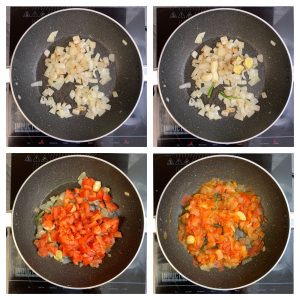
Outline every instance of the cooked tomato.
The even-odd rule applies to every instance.
[[[194,257],[194,262],[199,265],[201,269],[208,271],[212,268],[218,268],[221,272],[226,267],[235,268],[246,259],[250,259],[265,249],[263,240],[264,234],[262,227],[264,220],[263,211],[259,197],[252,192],[246,190],[244,186],[240,186],[234,181],[225,182],[218,179],[214,179],[202,185],[197,193],[192,196],[185,195],[180,203],[184,206],[184,212],[179,218],[178,237],[180,241]],[[242,232],[240,237],[238,231]]]

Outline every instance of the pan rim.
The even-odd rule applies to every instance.
[[[146,219],[144,206],[140,195],[137,189],[131,180],[123,171],[113,164],[103,159],[96,157],[85,155],[76,154],[74,155],[68,155],[57,158],[50,161],[44,164],[32,172],[26,179],[20,188],[17,194],[12,208],[11,219],[11,227],[13,240],[18,253],[27,266],[36,274],[43,279],[48,282],[54,285],[67,289],[72,289],[76,290],[89,289],[96,288],[105,284],[115,279],[121,275],[132,263],[135,259],[140,251],[145,237],[145,221]],[[142,237],[138,248],[134,256],[125,268],[114,277],[100,284],[95,285],[86,287],[73,287],[61,285],[47,279],[41,275],[33,269],[23,256],[19,248],[15,238],[14,232],[13,219],[15,206],[17,202],[20,193],[27,182],[35,173],[44,167],[51,163],[62,159],[73,158],[73,157],[82,158],[94,159],[102,162],[109,165],[115,169],[123,175],[130,183],[134,189],[137,195],[140,202],[143,214],[143,220]]]
[[[176,28],[172,33],[165,43],[160,56],[158,64],[158,70],[157,74],[158,80],[158,87],[160,97],[163,104],[166,110],[176,124],[183,128],[186,132],[193,136],[197,138],[211,143],[215,143],[225,145],[242,143],[253,139],[261,135],[272,127],[278,120],[286,109],[287,106],[290,100],[293,89],[294,81],[294,73],[292,60],[288,49],[284,41],[280,35],[275,28],[274,28],[267,22],[265,20],[254,14],[240,9],[228,7],[218,8],[209,9],[200,13],[196,14],[185,21]],[[266,128],[255,135],[251,137],[242,140],[225,142],[221,141],[216,141],[201,137],[198,135],[188,130],[175,118],[167,107],[166,102],[161,92],[160,79],[160,67],[163,54],[169,42],[173,36],[181,27],[194,18],[200,15],[215,11],[238,11],[236,12],[247,14],[255,18],[263,23],[269,27],[276,35],[279,39],[283,45],[288,57],[290,65],[291,73],[291,77],[290,88],[288,96],[285,104],[282,110],[275,120]]]
[[[155,231],[160,249],[166,259],[173,269],[179,273],[182,277],[195,284],[202,287],[209,289],[221,291],[227,291],[245,288],[259,281],[269,274],[276,266],[282,258],[285,252],[290,239],[291,229],[291,213],[289,205],[285,194],[283,190],[277,181],[274,176],[261,166],[254,162],[250,160],[243,157],[232,155],[226,155],[220,154],[222,155],[210,155],[196,160],[192,162],[185,166],[176,173],[169,181],[161,194],[157,207],[155,217]],[[157,216],[162,198],[170,183],[184,170],[190,166],[200,161],[213,158],[221,158],[230,158],[239,159],[251,164],[257,167],[266,173],[270,177],[280,190],[284,198],[288,211],[289,229],[288,236],[286,240],[285,246],[281,254],[273,266],[263,275],[257,279],[247,284],[238,287],[228,288],[216,288],[197,283],[181,273],[172,263],[169,259],[165,253],[163,248],[161,244],[158,232],[158,220]]]
[[[118,22],[109,16],[105,14],[92,9],[84,8],[79,8],[73,7],[71,8],[61,9],[46,15],[41,18],[31,25],[20,38],[14,50],[9,68],[9,73],[11,90],[12,92],[13,98],[19,110],[22,114],[25,119],[33,126],[41,132],[48,136],[57,140],[66,142],[75,143],[82,143],[94,141],[102,138],[107,136],[112,133],[118,129],[129,119],[136,109],[141,97],[143,90],[144,80],[143,62],[140,51],[135,41],[129,32]],[[17,49],[18,49],[19,45],[27,33],[38,23],[46,18],[58,13],[68,11],[85,11],[101,15],[103,17],[108,19],[114,23],[123,30],[132,42],[136,50],[138,55],[141,68],[141,84],[139,90],[139,94],[134,107],[123,122],[109,132],[95,138],[89,139],[82,139],[76,140],[59,138],[46,132],[42,130],[37,126],[28,118],[20,107],[14,92],[14,87],[12,79],[12,65],[14,61],[14,57]]]

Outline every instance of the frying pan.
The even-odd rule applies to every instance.
[[[164,255],[173,268],[188,280],[196,284],[207,288],[219,290],[225,290],[238,289],[249,285],[259,280],[268,274],[274,267],[281,258],[285,250],[289,238],[290,230],[289,208],[284,193],[276,181],[268,172],[258,165],[246,159],[233,156],[221,156],[212,156],[200,159],[188,165],[179,171],[170,181],[165,188],[159,201],[156,216],[156,221],[158,241]],[[240,184],[245,185],[261,197],[261,202],[264,210],[264,214],[268,221],[262,226],[265,233],[264,242],[266,247],[266,251],[261,253],[246,264],[240,265],[234,269],[226,269],[222,272],[214,269],[208,272],[204,271],[193,265],[193,259],[180,242],[177,235],[178,229],[178,218],[182,213],[182,207],[179,202],[185,194],[191,195],[195,193],[200,185],[208,181],[213,178],[219,178],[225,180],[235,180]]]
[[[222,144],[239,143],[250,139],[262,133],[274,124],[286,107],[292,88],[292,66],[289,53],[283,41],[277,32],[265,21],[250,13],[235,9],[223,9],[210,10],[197,14],[180,25],[172,34],[163,48],[158,67],[159,89],[164,106],[174,120],[187,132],[201,139]],[[198,110],[188,105],[189,96],[195,88],[194,81],[190,78],[193,70],[191,53],[195,50],[199,52],[205,44],[213,48],[218,40],[225,35],[232,39],[238,39],[246,44],[244,52],[253,57],[263,53],[264,60],[263,64],[259,64],[258,70],[261,81],[253,87],[248,86],[248,91],[253,92],[255,96],[259,96],[260,111],[255,113],[251,118],[245,118],[242,122],[231,117],[224,117],[220,120],[212,120],[198,115]],[[223,86],[219,86],[214,90],[211,98],[203,97],[204,103],[220,105],[220,101],[217,99],[219,91],[224,90]],[[200,46],[194,43],[196,36],[201,32],[205,32],[203,42]],[[192,89],[179,89],[179,86],[186,82],[191,82]],[[267,99],[262,99],[260,95],[263,91],[267,93]],[[277,44],[274,48],[270,43],[271,39]]]
[[[79,8],[61,10],[50,14],[40,19],[27,30],[18,43],[12,57],[11,70],[11,84],[13,96],[18,107],[28,121],[35,127],[42,132],[57,139],[72,142],[84,142],[97,139],[110,133],[122,125],[130,116],[137,104],[141,94],[143,81],[142,62],[139,51],[134,41],[127,31],[117,22],[104,14],[91,10]],[[111,109],[102,116],[91,120],[83,116],[76,116],[66,119],[62,119],[49,113],[49,108],[39,104],[42,92],[47,84],[47,78],[43,75],[45,71],[44,60],[45,62],[44,50],[48,49],[52,52],[56,46],[67,46],[75,34],[85,39],[89,38],[97,43],[95,53],[99,52],[102,57],[114,52],[116,61],[110,68],[112,80],[99,88],[110,98]],[[61,90],[54,93],[55,102],[66,102],[75,105],[68,95],[73,88],[75,84],[69,83],[63,86]],[[48,43],[47,39],[50,33],[59,30],[54,43]],[[43,87],[31,87],[31,83],[43,80]],[[114,99],[111,94],[115,89],[120,97]],[[127,42],[126,46],[122,43],[123,39]]]
[[[13,208],[12,217],[12,230],[15,243],[19,253],[25,262],[36,274],[49,282],[65,288],[82,289],[97,287],[113,279],[122,273],[130,264],[134,259],[138,252],[142,242],[144,227],[144,215],[143,206],[138,193],[134,186],[125,174],[113,165],[103,160],[93,157],[78,155],[64,157],[51,161],[37,169],[24,183],[17,194]],[[119,207],[120,229],[124,237],[117,240],[111,251],[111,257],[106,257],[98,268],[84,267],[79,267],[72,264],[62,264],[49,257],[45,258],[38,256],[36,248],[33,243],[35,238],[36,226],[34,219],[35,216],[34,209],[51,196],[56,195],[64,191],[68,187],[74,188],[78,186],[77,181],[79,174],[84,171],[91,177],[100,179],[103,185],[111,187],[112,197]],[[125,196],[124,192],[128,192],[130,196]]]

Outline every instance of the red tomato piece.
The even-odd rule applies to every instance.
[[[114,203],[112,202],[106,202],[105,204],[108,211],[113,212],[117,210],[118,210],[119,207]]]
[[[106,202],[110,202],[112,198],[108,193],[104,193],[103,198],[104,201]]]

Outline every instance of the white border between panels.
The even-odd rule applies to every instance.
[[[185,147],[176,148],[166,147],[153,147],[153,83],[157,81],[153,74],[153,6],[226,6],[238,7],[245,6],[294,6],[295,33],[294,64],[294,112],[300,112],[300,96],[298,86],[298,75],[300,68],[299,61],[300,45],[298,41],[300,24],[300,1],[292,0],[251,0],[227,0],[214,0],[210,2],[191,0],[187,3],[183,0],[127,0],[126,2],[118,0],[111,0],[109,4],[98,0],[87,0],[83,2],[78,0],[70,0],[63,2],[59,0],[40,0],[36,2],[28,0],[5,0],[0,2],[0,39],[1,43],[0,52],[2,71],[6,68],[5,61],[6,19],[6,6],[47,6],[109,6],[113,7],[120,6],[147,6],[147,123],[147,147],[48,147],[41,148],[35,147],[22,148],[16,147],[6,147],[6,136],[4,128],[6,128],[6,109],[0,113],[0,125],[3,129],[0,145],[1,157],[0,155],[1,184],[2,190],[5,190],[6,166],[6,153],[75,153],[79,154],[90,153],[147,153],[147,269],[147,295],[121,295],[126,299],[150,299],[154,298],[173,299],[178,298],[183,295],[153,295],[154,280],[153,275],[153,236],[152,232],[153,226],[153,153],[201,153],[205,154],[268,153],[295,153],[294,162],[296,173],[294,186],[300,186],[297,174],[300,162],[297,157],[300,153],[299,137],[297,131],[300,125],[300,119],[295,117],[295,148],[275,147],[239,147],[235,146],[227,147],[197,147],[193,148]],[[6,248],[4,240],[5,213],[5,200],[2,200],[1,221],[2,234],[0,250],[3,266],[5,257]],[[300,268],[298,256],[294,255],[295,295],[300,296],[299,272]],[[0,280],[0,286],[1,296],[7,297],[6,292],[6,273],[1,271]],[[208,299],[240,297],[245,298],[253,297],[253,295],[207,295],[203,296]],[[0,72],[1,89],[0,94],[2,101],[6,101],[5,82],[5,72]],[[296,188],[294,192],[296,218],[295,223],[297,229],[300,194]],[[91,298],[120,299],[119,295],[84,295]],[[295,241],[294,253],[299,253],[300,237],[295,234]],[[71,299],[82,297],[82,295],[71,294],[63,296]],[[271,298],[271,295],[254,295],[259,299]],[[28,296],[21,295],[22,299],[27,300],[41,295]],[[272,299],[281,299],[282,295],[273,295]],[[200,295],[187,295],[190,297],[199,299]],[[19,298],[19,295],[8,295],[13,298]],[[54,295],[44,295],[47,300]],[[285,295],[284,297],[295,297],[292,295]]]

